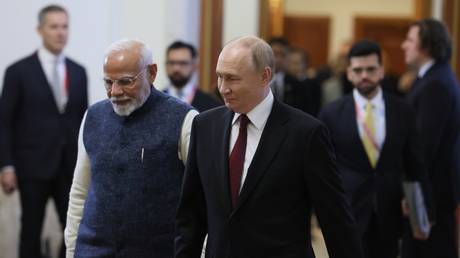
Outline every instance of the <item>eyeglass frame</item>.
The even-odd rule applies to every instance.
[[[378,70],[381,67],[377,66],[371,66],[367,67],[357,67],[351,68],[352,72],[359,76],[360,76],[365,72],[370,75],[374,75]]]
[[[189,66],[193,64],[193,61],[189,61],[179,60],[180,61],[172,60],[167,60],[166,63],[166,65],[172,67],[174,66],[185,67]]]
[[[116,79],[112,79],[105,77],[103,79],[104,85],[106,89],[107,90],[111,90],[114,84],[116,84],[122,88],[129,88],[129,87],[134,85],[136,81],[142,72],[148,68],[148,66],[146,66],[140,70],[135,76],[125,76],[115,80]],[[129,80],[130,82],[126,84],[120,84],[119,82],[123,80]],[[110,83],[107,82],[109,81]]]

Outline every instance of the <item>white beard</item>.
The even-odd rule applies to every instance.
[[[133,112],[139,107],[138,102],[137,103],[136,99],[127,97],[115,98],[117,97],[113,97],[110,99],[115,113],[120,116],[128,116]],[[121,100],[127,100],[125,99],[129,99],[129,101],[127,104],[123,105],[118,105],[114,103],[114,101]]]
[[[146,100],[148,96],[148,94],[144,96],[142,96],[138,99],[125,96],[117,98],[118,97],[111,97],[110,99],[115,113],[120,116],[128,116],[132,113],[137,109],[143,105]],[[128,104],[122,105],[118,105],[113,102],[120,100],[129,100]]]

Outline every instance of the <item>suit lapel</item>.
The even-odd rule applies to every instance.
[[[65,66],[66,71],[65,72],[66,80],[65,80],[67,92],[67,97],[66,110],[67,108],[67,107],[71,101],[75,91],[74,87],[78,87],[75,82],[75,77],[74,79],[75,74],[73,71],[72,66],[67,58],[66,57],[65,62],[66,68]]]
[[[48,80],[45,74],[44,70],[38,57],[38,52],[35,52],[33,56],[33,67],[35,67],[34,71],[36,71],[38,79],[39,77],[42,82],[43,83],[36,83],[37,87],[41,87],[42,88],[42,92],[46,92],[47,97],[51,100],[46,103],[53,103],[53,106],[58,114],[59,112],[57,106],[57,104],[55,98]]]
[[[390,145],[388,143],[392,142],[395,136],[396,137],[397,136],[398,128],[394,128],[398,126],[399,125],[395,116],[397,110],[394,110],[394,106],[392,101],[385,94],[383,95],[385,106],[385,129],[386,127],[385,137],[380,153],[379,159],[377,165],[377,169],[381,166],[380,164],[384,162],[388,153],[391,153],[390,149]]]
[[[218,124],[219,128],[216,132],[222,132],[222,134],[217,134],[216,141],[220,147],[216,157],[218,157],[217,166],[219,173],[219,178],[218,182],[221,184],[219,188],[224,192],[219,196],[223,196],[223,202],[231,208],[232,207],[230,186],[229,177],[229,170],[228,166],[229,158],[229,142],[232,124],[234,113],[228,109],[224,111],[222,123]]]
[[[253,159],[248,169],[248,172],[235,208],[232,214],[236,212],[248,198],[269,167],[279,150],[287,135],[286,129],[283,125],[290,119],[282,106],[276,99],[273,104],[272,110],[269,116]]]

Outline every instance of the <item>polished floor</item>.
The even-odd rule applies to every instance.
[[[20,217],[19,196],[17,192],[6,197],[0,189],[0,258],[17,258],[17,248],[18,234],[20,227]],[[58,219],[54,209],[54,205],[52,201],[49,201],[47,208],[46,217],[42,236],[43,250],[45,250],[51,254],[50,258],[57,257],[57,252],[59,244],[61,240],[62,234],[59,229]],[[326,258],[328,257],[323,239],[319,228],[312,231],[315,254],[317,258]]]
[[[1,190],[0,191],[0,258],[16,258],[18,254],[17,246],[19,229],[20,229],[20,215],[21,211],[19,205],[19,195],[17,191],[11,195],[5,196]],[[46,253],[50,254],[49,258],[57,257],[58,249],[62,238],[62,234],[59,229],[60,227],[52,200],[48,202],[45,222],[43,226],[42,241],[42,248]]]

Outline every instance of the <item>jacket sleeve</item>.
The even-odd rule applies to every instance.
[[[83,131],[86,115],[85,116],[82,121],[78,141],[78,155],[73,181],[70,192],[66,226],[64,233],[66,248],[66,258],[73,258],[80,223],[82,218],[84,205],[87,195],[90,182],[91,172],[89,158],[83,142]]]
[[[197,130],[196,119],[195,119],[192,126],[189,152],[178,209],[176,219],[175,253],[175,258],[200,258],[204,239],[207,232],[207,224],[206,207],[203,187],[200,179],[199,170],[196,158],[197,154]]]
[[[405,176],[405,180],[410,181],[417,181],[421,183],[424,197],[425,204],[430,222],[434,225],[435,219],[435,205],[431,187],[429,182],[427,170],[424,164],[419,130],[416,125],[415,112],[411,107],[408,107],[404,118],[408,125],[408,136],[404,145],[403,155]]]
[[[11,66],[6,70],[4,78],[2,94],[0,98],[0,169],[6,166],[13,165],[14,167],[14,158],[12,154],[12,150],[13,146],[12,142],[13,136],[14,120],[17,115],[20,103],[22,85],[21,84],[20,72],[16,66]]]
[[[430,167],[435,160],[439,149],[441,138],[445,129],[449,122],[448,119],[449,110],[452,106],[452,99],[449,95],[449,93],[443,85],[443,82],[433,80],[427,83],[424,90],[420,94],[417,111],[416,112],[416,123],[422,145],[423,153],[423,157],[426,162],[427,167]]]
[[[306,145],[305,158],[305,180],[308,187],[318,220],[322,229],[328,251],[330,257],[341,258],[358,258],[363,257],[360,241],[351,209],[346,199],[341,179],[336,163],[336,159],[333,147],[331,143],[328,131],[324,125],[319,125],[314,130],[309,137]]]

